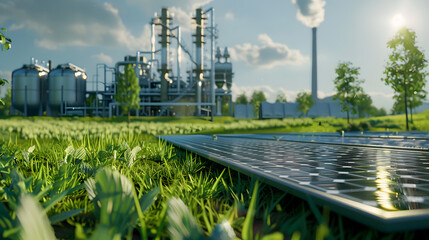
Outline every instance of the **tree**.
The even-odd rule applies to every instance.
[[[404,95],[402,94],[398,94],[400,95],[394,95],[393,98],[395,101],[392,107],[391,112],[393,114],[401,114],[405,113],[405,108],[404,110],[405,105],[404,100]]]
[[[362,118],[366,116],[367,115],[371,115],[371,113],[373,110],[374,106],[372,105],[373,103],[372,98],[368,95],[364,93],[361,93],[361,94],[357,96],[357,110],[359,118]]]
[[[296,101],[297,102],[299,103],[298,110],[305,116],[310,108],[314,105],[314,102],[310,93],[305,92],[301,92],[297,94]]]
[[[140,88],[139,83],[134,70],[131,64],[127,64],[124,74],[120,74],[117,88],[116,101],[121,104],[122,114],[128,113],[128,122],[130,122],[130,110],[139,108],[139,100],[140,102],[139,96]]]
[[[422,105],[424,97],[414,93],[407,93],[408,97],[408,105],[407,109],[409,110],[410,116],[410,123],[413,123],[413,113],[415,108],[421,105]],[[405,113],[405,96],[406,95],[404,93],[396,94],[392,98],[396,100],[395,101],[391,110],[392,114],[401,114]],[[423,89],[423,93],[419,93],[422,94],[426,92]]]
[[[6,116],[10,115],[11,99],[11,88],[10,86],[7,90],[5,97],[3,100],[4,104],[2,105],[0,105],[0,115]]]
[[[357,102],[357,110],[359,118],[363,118],[367,116],[382,116],[386,115],[386,111],[382,108],[379,109],[373,105],[373,103],[372,98],[368,95],[364,93],[361,93],[361,94],[357,96],[358,101]]]
[[[7,37],[2,33],[6,31],[6,29],[4,28],[0,28],[1,29],[0,34],[0,42],[1,50],[3,51],[4,49],[9,50],[11,47],[11,39]],[[5,79],[1,79],[0,77],[0,86],[4,86],[8,81]],[[0,99],[0,103],[4,105],[5,104],[1,98]]]
[[[376,109],[376,111],[371,115],[374,116],[386,116],[387,114],[386,110],[383,108],[378,108],[380,109]]]
[[[235,103],[238,104],[248,104],[248,100],[246,95],[244,92],[238,96],[237,97]]]
[[[358,80],[359,72],[359,67],[353,67],[351,62],[340,62],[335,70],[337,76],[334,81],[335,87],[337,92],[334,96],[334,100],[339,99],[342,110],[347,112],[347,122],[350,123],[350,111],[354,114],[358,113],[357,112],[358,96],[363,95],[363,90],[360,86],[361,83],[363,83],[363,80]]]
[[[257,116],[259,113],[260,104],[265,101],[266,101],[266,97],[263,91],[261,91],[255,90],[252,94],[250,102],[251,105],[252,103],[254,107],[254,111]]]
[[[427,72],[423,71],[427,65],[427,61],[425,58],[424,54],[416,45],[416,33],[408,28],[401,28],[395,35],[392,40],[388,41],[387,46],[392,51],[390,55],[384,72],[385,76],[382,80],[386,85],[391,86],[395,93],[394,97],[397,102],[396,108],[402,105],[405,113],[406,129],[409,130],[408,117],[408,110],[416,107],[420,105],[423,99],[425,99],[427,93],[424,89],[426,81]],[[403,105],[398,103],[398,101],[403,100]],[[395,109],[396,112],[399,109]]]
[[[275,102],[286,103],[287,101],[287,99],[284,93],[283,92],[279,92],[281,93],[277,94]]]

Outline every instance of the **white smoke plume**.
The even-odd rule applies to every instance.
[[[292,3],[298,8],[297,17],[298,20],[308,27],[312,28],[317,27],[324,21],[325,12],[324,7],[326,3],[324,0],[292,0]]]

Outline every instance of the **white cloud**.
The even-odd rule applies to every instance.
[[[388,98],[392,99],[394,95],[393,93],[377,92],[368,92],[367,94],[372,97],[381,97]]]
[[[299,65],[305,63],[309,58],[302,55],[299,50],[291,49],[287,46],[283,44],[274,42],[272,40],[267,34],[262,34],[257,37],[262,45],[253,45],[249,43],[245,43],[241,45],[238,45],[233,48],[230,48],[230,52],[231,56],[234,60],[241,60],[249,65],[265,69],[269,69],[273,68],[277,66],[288,65]]]
[[[126,2],[131,5],[134,5],[140,7],[144,12],[144,13],[152,15],[155,12],[159,12],[161,8],[166,7],[170,8],[173,7],[179,8],[186,12],[191,12],[195,11],[196,8],[203,7],[213,1],[214,0],[179,0],[181,1],[175,0],[155,0],[157,1],[149,0],[127,0]]]
[[[41,0],[2,0],[0,3],[0,23],[13,22],[9,30],[25,29],[35,33],[34,41],[38,47],[54,50],[62,47],[73,46],[107,46],[124,47],[131,51],[146,49],[150,49],[150,28],[148,24],[142,27],[139,34],[133,34],[124,24],[120,16],[120,11],[115,6],[123,5],[124,1],[112,0],[115,5],[107,2],[104,3],[99,0],[83,0],[63,1]],[[171,13],[175,15],[173,21],[173,25],[180,25],[183,32],[187,32],[194,31],[192,16],[195,14],[195,8],[204,6],[213,0],[183,0],[179,1],[171,0],[129,0],[125,2],[133,7],[140,7],[144,16],[153,16],[154,12],[160,12],[161,7],[169,7]]]
[[[98,53],[100,54],[93,55],[91,56],[102,63],[111,64],[113,64],[113,61],[112,57],[109,56],[103,53]]]
[[[66,46],[92,46],[96,45],[115,46],[123,46],[130,50],[147,49],[149,45],[150,27],[146,25],[141,30],[140,36],[134,36],[124,25],[120,17],[117,9],[110,3],[102,3],[97,0],[52,1],[50,0],[4,0],[0,5],[1,14],[0,23],[6,21],[11,21],[15,22],[15,26],[11,28],[19,29],[23,25],[25,29],[35,32],[35,41],[38,46],[49,49],[55,49]]]
[[[172,20],[173,26],[179,25],[181,27],[181,31],[190,32],[194,30],[195,21],[191,18],[195,16],[195,9],[198,8],[203,7],[214,0],[179,0],[181,1],[173,0],[159,0],[155,1],[151,0],[127,0],[127,3],[141,8],[144,13],[152,16],[156,11],[160,16],[160,10],[164,7],[168,7],[169,12],[174,15]]]
[[[224,16],[225,19],[228,20],[234,20],[235,18],[235,16],[233,12],[226,12]]]
[[[192,13],[188,12],[186,12],[182,9],[177,7],[173,7],[169,8],[169,10],[173,15],[173,24],[174,26],[179,25],[181,29],[181,31],[186,32],[190,32],[194,30],[195,28],[195,20],[192,19]]]
[[[311,28],[319,26],[324,20],[325,12],[324,7],[326,3],[324,0],[292,0],[292,3],[298,8],[297,17],[298,20],[308,27],[312,27]]]
[[[6,30],[10,31],[13,31],[22,29],[26,26],[23,24],[13,24]]]

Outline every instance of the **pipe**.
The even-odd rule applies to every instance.
[[[151,30],[151,60],[154,60],[155,58],[155,26],[155,22],[154,24],[155,19],[156,18],[152,19]],[[152,78],[154,76],[153,65],[152,61],[150,67],[150,72]],[[158,64],[158,69],[159,67],[159,62]]]
[[[212,106],[215,106],[215,81],[214,77],[215,67],[214,61],[215,43],[215,35],[214,16],[214,8],[210,8],[204,12],[204,14],[208,13],[210,10],[211,16],[210,15],[211,21],[211,28],[210,26],[211,32],[211,53],[210,57],[211,63],[210,82],[210,100],[212,104]],[[215,113],[216,109],[212,107],[211,112],[211,121],[213,121],[213,117]]]
[[[140,59],[140,51],[137,51],[136,54],[136,60],[135,73],[137,78],[139,79],[140,77],[140,73],[139,69],[140,69],[139,63]]]
[[[180,27],[177,27],[177,91],[180,92],[180,77],[181,79],[180,73],[181,55],[181,48],[180,44],[181,32]]]

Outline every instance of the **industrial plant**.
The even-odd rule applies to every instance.
[[[227,46],[222,52],[221,47],[216,47],[215,36],[214,8],[204,11],[200,8],[196,9],[194,18],[195,30],[193,37],[194,47],[192,51],[186,48],[181,39],[181,31],[180,26],[173,26],[173,18],[167,8],[162,8],[160,16],[155,15],[151,22],[151,38],[147,39],[151,44],[151,49],[143,51],[139,50],[132,56],[125,56],[123,61],[118,61],[113,67],[102,63],[96,65],[96,74],[93,81],[89,81],[85,70],[71,63],[58,64],[54,69],[52,61],[40,62],[35,59],[12,72],[12,98],[11,113],[26,116],[50,116],[73,115],[110,117],[120,115],[121,103],[116,101],[117,87],[127,65],[132,64],[139,81],[140,91],[139,108],[131,113],[136,116],[217,116],[222,115],[222,105],[229,106],[229,114],[232,115],[232,94],[231,90],[233,73]],[[184,72],[181,68],[182,50],[185,54],[192,67]],[[171,56],[174,50],[176,68],[174,71]],[[208,51],[204,49],[207,39],[210,43]],[[209,51],[208,64],[204,62]],[[172,41],[176,49],[171,51]],[[92,86],[90,91],[88,86]]]

